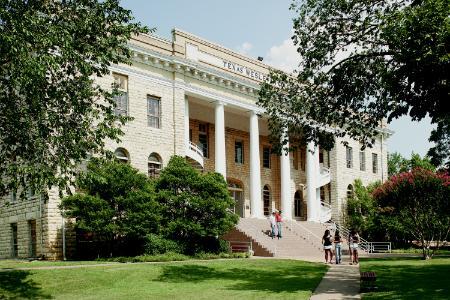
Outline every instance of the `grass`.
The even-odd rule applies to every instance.
[[[0,260],[0,272],[2,269],[19,268],[31,268],[35,267],[56,266],[82,265],[98,264],[107,263],[107,261],[50,261],[42,261],[36,260],[32,261],[17,259],[7,259],[5,260]]]
[[[57,299],[236,299],[308,299],[320,281],[327,269],[326,265],[292,260],[253,259],[249,260],[236,259],[208,261],[148,264],[122,264],[92,267],[82,267],[73,269],[33,270],[16,270],[5,272],[0,272],[0,299],[32,298]]]
[[[381,299],[385,300],[390,299],[449,299],[450,295],[450,278],[448,274],[450,274],[450,258],[435,258],[426,261],[419,258],[410,258],[362,259],[360,260],[360,271],[374,271],[377,275],[377,290],[369,293],[364,294],[363,299]]]

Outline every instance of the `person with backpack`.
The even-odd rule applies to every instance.
[[[330,230],[326,229],[328,230],[325,230],[322,240],[323,248],[325,252],[325,257],[326,263],[332,263],[333,254],[332,253],[332,237],[330,233]]]

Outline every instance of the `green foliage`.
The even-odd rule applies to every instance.
[[[450,171],[450,159],[449,155],[450,151],[450,115],[438,123],[436,129],[433,129],[430,136],[429,141],[435,143],[433,147],[429,149],[428,154],[431,158],[431,161],[434,165],[443,167]]]
[[[62,192],[70,185],[78,166],[89,154],[104,153],[104,139],[118,140],[122,133],[120,126],[130,118],[115,116],[113,96],[118,92],[114,89],[104,89],[94,82],[95,78],[107,75],[111,64],[130,63],[131,52],[126,43],[132,35],[148,31],[138,23],[133,23],[131,12],[121,7],[118,0],[49,1],[45,0],[26,1],[22,0],[2,0],[0,4],[0,159],[0,195],[19,189],[30,187],[37,192],[56,185]]]
[[[430,251],[430,246],[436,242],[436,248],[439,248],[440,243],[447,240],[450,229],[450,176],[445,173],[438,174],[417,167],[410,172],[401,173],[392,177],[381,186],[374,191],[373,195],[377,202],[380,208],[379,213],[382,219],[388,220],[392,223],[400,225],[400,230],[407,234],[420,243],[423,249],[423,254],[425,258],[431,257],[434,253]]]
[[[185,251],[180,244],[175,241],[169,240],[159,235],[150,233],[145,238],[144,254],[151,255],[163,254],[169,252],[178,253],[182,253]]]
[[[354,228],[358,230],[362,236],[372,239],[377,229],[376,226],[377,206],[372,196],[372,191],[381,184],[378,182],[370,185],[366,188],[358,178],[354,183],[354,191],[353,196],[347,199],[347,220],[346,224],[348,228]]]
[[[402,157],[399,153],[395,152],[388,155],[388,175],[391,176],[395,175],[399,173],[406,172],[410,171],[415,168],[420,168],[432,171],[436,170],[435,166],[427,156],[421,158],[419,154],[412,152],[411,159],[407,159]]]
[[[448,118],[448,99],[450,92],[450,56],[448,51],[450,38],[450,4],[449,0],[395,1],[294,0],[292,7],[297,16],[294,20],[294,34],[292,39],[301,57],[297,73],[290,75],[273,69],[260,89],[259,104],[264,107],[270,118],[270,124],[274,142],[281,136],[281,128],[289,127],[289,135],[329,146],[334,142],[334,136],[347,135],[369,146],[378,135],[380,124],[409,113],[413,120],[421,120],[428,114],[434,123],[440,124]],[[442,127],[442,133],[436,133],[434,139],[439,140],[444,139],[443,146],[448,145],[448,126]],[[439,146],[431,155],[448,157],[450,152]],[[331,134],[328,129],[336,131]]]
[[[154,184],[157,195],[157,199],[164,212],[161,222],[161,231],[167,238],[181,242],[185,245],[187,251],[212,250],[208,247],[218,248],[219,244],[218,237],[230,230],[237,223],[238,217],[230,209],[234,203],[228,192],[226,183],[221,174],[214,173],[201,174],[190,166],[183,157],[173,156]]]
[[[145,175],[140,173],[129,165],[118,162],[95,159],[91,159],[86,172],[81,174],[76,182],[76,186],[80,193],[66,197],[62,200],[61,207],[67,217],[75,218],[75,228],[94,233],[99,238],[110,240],[115,240],[124,238],[139,239],[149,233],[158,232],[159,228],[160,215],[159,206],[154,197],[153,187]]]

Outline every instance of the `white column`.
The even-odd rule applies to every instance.
[[[255,218],[263,218],[263,211],[261,195],[260,155],[259,146],[259,132],[258,117],[256,112],[252,111],[250,117],[250,198],[251,216]]]
[[[307,196],[307,221],[317,221],[317,205],[316,196],[317,198],[316,191],[316,179],[317,177],[315,165],[315,156],[316,152],[318,152],[313,142],[308,142],[306,150],[306,174]]]
[[[315,203],[316,207],[316,220],[320,222],[321,206],[320,191],[320,187],[318,182],[320,174],[320,168],[319,149],[316,145],[314,155],[314,157],[315,179],[316,177],[316,199]]]
[[[185,130],[184,134],[185,142],[186,148],[185,146],[185,150],[186,152],[188,148],[189,150],[189,143],[190,139],[189,135],[189,102],[187,96],[185,96],[185,109],[184,122]]]
[[[290,169],[290,165],[289,152],[282,150],[280,159],[281,183],[281,207],[283,218],[288,220],[292,219],[292,210],[291,184]],[[288,139],[287,134],[287,129],[285,128],[282,134],[282,139]],[[289,149],[289,142],[285,146]]]
[[[217,101],[215,108],[215,171],[223,175],[226,181],[226,165],[225,144],[225,131],[224,108],[224,103]]]

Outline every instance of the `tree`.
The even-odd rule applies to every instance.
[[[423,250],[423,256],[425,259],[433,257],[434,250],[431,250],[431,246],[435,246],[435,249],[439,249],[440,243],[447,240],[450,229],[450,177],[448,173],[435,173],[431,171],[416,167],[413,171],[401,173],[392,177],[372,193],[380,208],[379,213],[384,219],[388,219],[392,223],[400,225],[402,231],[418,241]]]
[[[419,154],[412,152],[411,159],[407,159],[401,156],[401,154],[395,152],[388,155],[388,175],[391,176],[395,175],[399,173],[406,172],[410,171],[415,168],[420,168],[432,171],[436,170],[435,164],[434,166],[427,156],[422,157]]]
[[[306,140],[326,144],[323,139],[333,143],[333,134],[337,136],[347,135],[369,146],[387,121],[409,114],[413,120],[422,120],[428,113],[433,123],[442,124],[449,115],[448,103],[450,92],[450,57],[449,53],[450,43],[450,2],[446,0],[396,0],[392,1],[334,0],[294,0],[292,8],[298,16],[294,19],[294,34],[292,39],[301,57],[298,73],[290,75],[273,69],[260,89],[259,104],[265,108],[270,117],[271,129],[275,137],[281,136],[281,129],[287,127],[294,135],[299,131]],[[448,126],[441,126],[443,133],[434,135],[439,141],[442,137],[448,145]],[[440,150],[429,154],[448,156],[450,152]]]
[[[450,159],[449,155],[450,151],[450,116],[437,124],[437,128],[432,130],[431,135],[429,139],[430,142],[434,142],[436,145],[429,149],[428,154],[431,158],[432,163],[437,166],[441,166],[445,167],[450,172]]]
[[[190,165],[183,157],[173,156],[156,181],[155,186],[158,201],[162,207],[163,214],[161,222],[161,232],[168,238],[179,242],[192,252],[210,250],[211,244],[218,246],[218,237],[230,230],[237,223],[238,217],[230,209],[235,203],[228,192],[226,183],[222,175],[215,173],[201,174]]]
[[[117,93],[117,89],[105,90],[95,83],[95,78],[109,74],[109,65],[130,62],[130,52],[127,42],[132,35],[148,31],[138,23],[133,23],[131,12],[120,7],[119,0],[82,0],[60,1],[38,0],[33,1],[17,0],[3,0],[0,6],[0,196],[8,192],[30,188],[36,191],[41,191],[52,186],[57,186],[61,191],[68,187],[73,179],[77,165],[91,154],[104,153],[104,139],[118,140],[122,132],[119,127],[129,118],[114,115],[114,97]]]
[[[376,231],[376,225],[377,205],[372,196],[372,191],[380,185],[379,181],[366,187],[362,183],[360,179],[354,180],[354,192],[352,196],[347,199],[347,220],[346,224],[348,228],[354,228],[358,230],[362,236],[372,240],[378,234],[374,234]]]
[[[119,241],[143,241],[146,234],[159,232],[160,213],[160,207],[155,200],[155,195],[152,184],[147,177],[139,172],[128,164],[93,158],[89,163],[86,171],[79,176],[76,182],[77,193],[63,198],[60,206],[66,217],[75,218],[75,228],[87,232],[94,234],[96,239],[109,242],[113,250]]]

